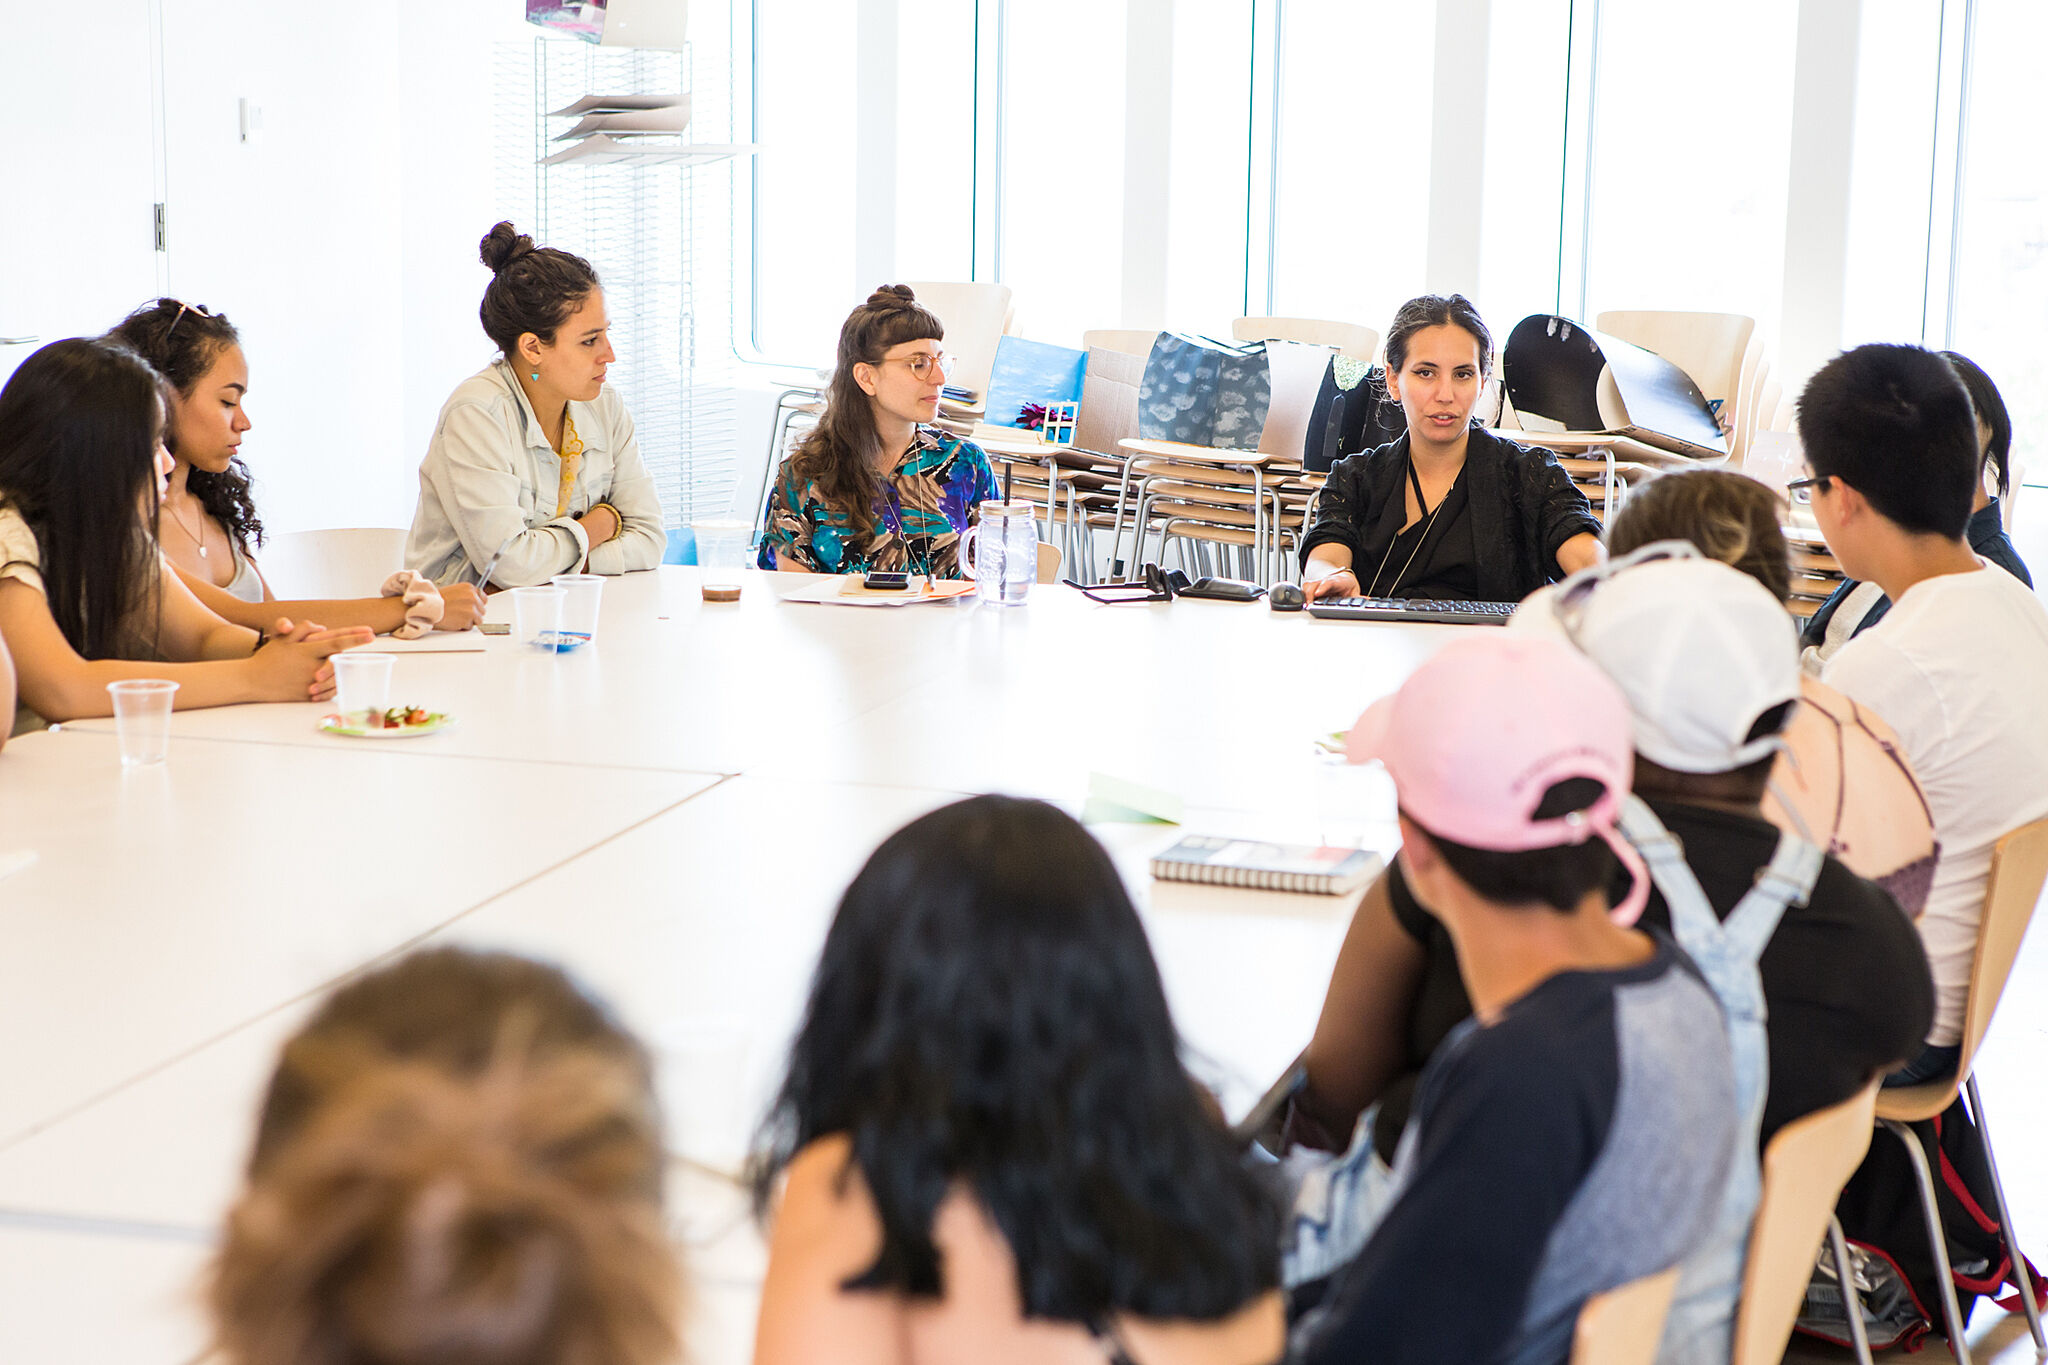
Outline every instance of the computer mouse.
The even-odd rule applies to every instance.
[[[1274,611],[1299,611],[1303,609],[1307,599],[1304,590],[1297,584],[1289,582],[1281,582],[1273,586],[1268,593],[1269,608]]]

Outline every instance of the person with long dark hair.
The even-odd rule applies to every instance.
[[[1998,389],[1981,367],[1957,352],[1940,353],[1968,392],[1976,421],[1981,466],[1964,535],[1971,550],[1986,562],[2001,568],[2031,588],[2034,581],[2004,528],[2000,498],[2010,493],[2011,418]],[[1881,621],[1891,608],[1891,600],[1876,583],[1846,578],[1806,623],[1801,632],[1807,668],[1816,672],[1846,643]]]
[[[1280,1357],[1284,1324],[1276,1287],[1278,1215],[1188,1073],[1144,932],[1109,857],[1077,823],[1044,803],[984,795],[918,819],[883,843],[850,885],[829,932],[756,1169],[756,1198],[765,1210],[781,1188],[756,1336],[755,1365],[881,1365],[923,1360],[1144,1361],[1148,1365],[1260,1365]]]
[[[1516,601],[1553,580],[1599,562],[1601,528],[1586,499],[1549,451],[1521,446],[1474,424],[1472,415],[1489,379],[1492,337],[1472,304],[1461,295],[1424,295],[1402,305],[1385,337],[1386,384],[1405,412],[1408,432],[1392,443],[1345,457],[1333,467],[1320,502],[1318,519],[1301,544],[1302,584],[1310,599],[1351,596]]]
[[[825,411],[816,426],[777,471],[760,540],[759,567],[836,574],[883,570],[959,579],[958,541],[978,517],[980,503],[998,495],[986,453],[973,443],[929,425],[954,362],[942,349],[944,326],[905,285],[878,288],[842,325]]]
[[[409,618],[441,630],[461,631],[475,624],[483,614],[482,595],[469,585],[452,585],[442,593],[418,577],[419,593],[398,592],[359,599],[280,602],[253,555],[263,542],[265,528],[256,511],[249,472],[238,451],[252,425],[243,403],[249,388],[249,368],[237,331],[224,314],[171,298],[159,298],[136,309],[107,335],[145,358],[172,388],[166,444],[174,459],[162,503],[163,553],[201,602],[223,618],[259,630],[278,615],[312,616],[332,626],[366,625],[381,633],[405,630]],[[431,593],[440,601],[424,609],[419,599]]]
[[[370,641],[371,631],[276,619],[272,636],[225,621],[205,608],[160,557],[157,536],[159,496],[173,461],[162,445],[167,414],[158,376],[137,354],[110,341],[76,338],[50,343],[28,357],[0,391],[0,630],[18,668],[17,728],[111,713],[107,683],[125,678],[162,678],[180,683],[174,704],[188,708],[256,701],[321,700],[334,691],[328,655]]]
[[[244,1189],[230,1213],[208,1285],[217,1353],[226,1365],[287,1365],[374,1360],[384,1365],[668,1365],[677,1358],[682,1275],[662,1222],[663,1135],[646,1048],[558,969],[512,955],[442,948],[417,953],[341,987],[286,1045],[263,1102]]]
[[[479,309],[483,330],[500,351],[499,358],[457,387],[444,405],[420,472],[420,494],[405,561],[439,584],[476,583],[489,571],[485,590],[544,584],[554,575],[577,571],[611,575],[658,567],[666,546],[662,509],[624,401],[605,377],[614,357],[603,288],[590,262],[567,251],[541,246],[501,221],[480,242],[481,261],[494,273]]]

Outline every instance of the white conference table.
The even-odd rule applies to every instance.
[[[0,1360],[174,1362],[198,1349],[204,1328],[188,1291],[238,1179],[255,1106],[278,1046],[334,981],[421,942],[500,947],[561,961],[607,1000],[655,1049],[677,1162],[672,1213],[699,1291],[690,1342],[703,1365],[745,1361],[761,1251],[731,1186],[702,1172],[733,1168],[774,1085],[838,894],[874,845],[908,820],[975,790],[1039,794],[1078,812],[1094,771],[1159,787],[1187,801],[1183,825],[1094,825],[1133,887],[1190,1053],[1236,1111],[1287,1062],[1311,1030],[1352,899],[1151,885],[1144,860],[1188,829],[1393,848],[1392,795],[1382,776],[1319,759],[1313,745],[1461,630],[1323,622],[1236,603],[1098,606],[1068,588],[1041,587],[1018,609],[959,603],[864,609],[778,601],[801,577],[753,574],[737,607],[701,603],[693,570],[667,568],[610,582],[597,645],[557,659],[494,637],[484,653],[403,656],[393,697],[454,713],[454,729],[418,739],[355,742],[318,734],[310,704],[179,712],[166,765],[123,773],[108,722],[80,722],[0,749],[0,848],[34,847],[38,863],[0,882],[0,1024],[11,1044],[0,1056]]]

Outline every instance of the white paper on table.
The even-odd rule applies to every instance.
[[[485,636],[473,627],[459,632],[431,631],[423,636],[406,640],[396,639],[389,635],[379,635],[369,645],[358,647],[365,652],[403,654],[464,653],[480,653],[486,650]]]
[[[24,870],[34,864],[38,859],[38,855],[34,850],[23,850],[0,851],[0,879],[4,879],[16,872]]]
[[[898,608],[925,603],[953,601],[969,596],[972,592],[955,592],[933,597],[920,591],[893,592],[859,591],[862,575],[841,575],[837,576],[820,576],[817,582],[795,588],[781,596],[781,601],[868,607]]]

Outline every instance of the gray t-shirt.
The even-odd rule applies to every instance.
[[[1710,1226],[1738,1134],[1726,1035],[1715,999],[1677,948],[1652,930],[1656,952],[1640,965],[1612,972],[1570,971],[1548,978],[1483,1027],[1469,1020],[1439,1048],[1418,1085],[1414,1117],[1393,1163],[1398,1193],[1372,1239],[1297,1333],[1299,1358],[1311,1365],[1347,1362],[1566,1362],[1579,1309],[1589,1297],[1676,1264]]]

